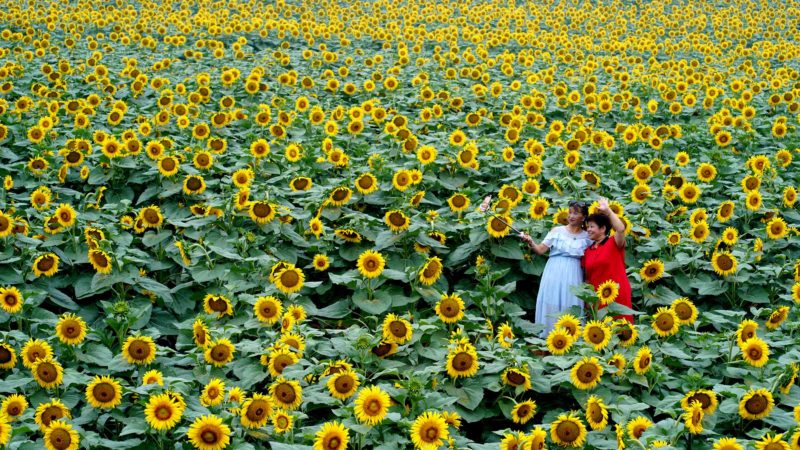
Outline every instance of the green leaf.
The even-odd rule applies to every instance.
[[[464,384],[460,389],[452,385],[447,385],[445,389],[446,392],[457,399],[457,403],[469,410],[474,410],[482,401],[484,394],[483,388],[479,381],[475,380],[464,381]]]
[[[385,291],[378,291],[374,292],[373,300],[368,298],[368,294],[366,290],[358,290],[353,294],[352,299],[353,303],[360,309],[369,314],[378,315],[383,313],[388,310],[392,303],[391,296]]]
[[[103,367],[108,367],[110,364],[115,363],[113,353],[106,347],[99,344],[90,343],[85,345],[82,349],[76,351],[76,358],[81,361]]]

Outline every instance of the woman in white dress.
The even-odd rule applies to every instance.
[[[569,201],[568,225],[554,227],[538,245],[529,234],[521,233],[520,237],[527,242],[529,248],[541,255],[549,251],[548,259],[542,275],[536,301],[535,322],[544,326],[542,337],[547,336],[553,328],[555,323],[563,312],[572,306],[576,306],[580,309],[582,318],[583,308],[583,301],[579,299],[569,289],[584,282],[583,272],[580,262],[585,250],[592,242],[584,228],[584,221],[588,214],[588,206],[585,202],[575,201]]]

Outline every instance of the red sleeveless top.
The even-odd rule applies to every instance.
[[[627,276],[624,259],[626,250],[617,246],[613,238],[606,237],[596,248],[592,245],[587,248],[581,260],[581,264],[584,269],[584,275],[587,282],[593,285],[595,289],[608,280],[612,280],[619,284],[619,293],[615,302],[632,309],[631,294],[631,287]],[[622,318],[633,324],[633,315],[614,316],[615,319]],[[601,304],[598,308],[604,308]]]

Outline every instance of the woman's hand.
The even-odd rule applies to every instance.
[[[520,232],[519,237],[530,246],[534,246],[535,244],[532,237],[526,233],[522,232]]]
[[[605,215],[609,215],[610,217],[612,211],[610,208],[609,204],[608,199],[604,197],[600,197],[598,201],[598,212],[599,212]]]

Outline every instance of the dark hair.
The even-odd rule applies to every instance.
[[[604,214],[595,213],[590,215],[586,218],[585,223],[587,224],[591,222],[595,223],[599,228],[605,227],[605,234],[610,236],[611,226],[610,218]]]
[[[573,208],[574,207],[579,209],[584,217],[584,218],[589,215],[588,212],[588,205],[586,202],[574,200],[571,200],[568,204],[569,209]]]

